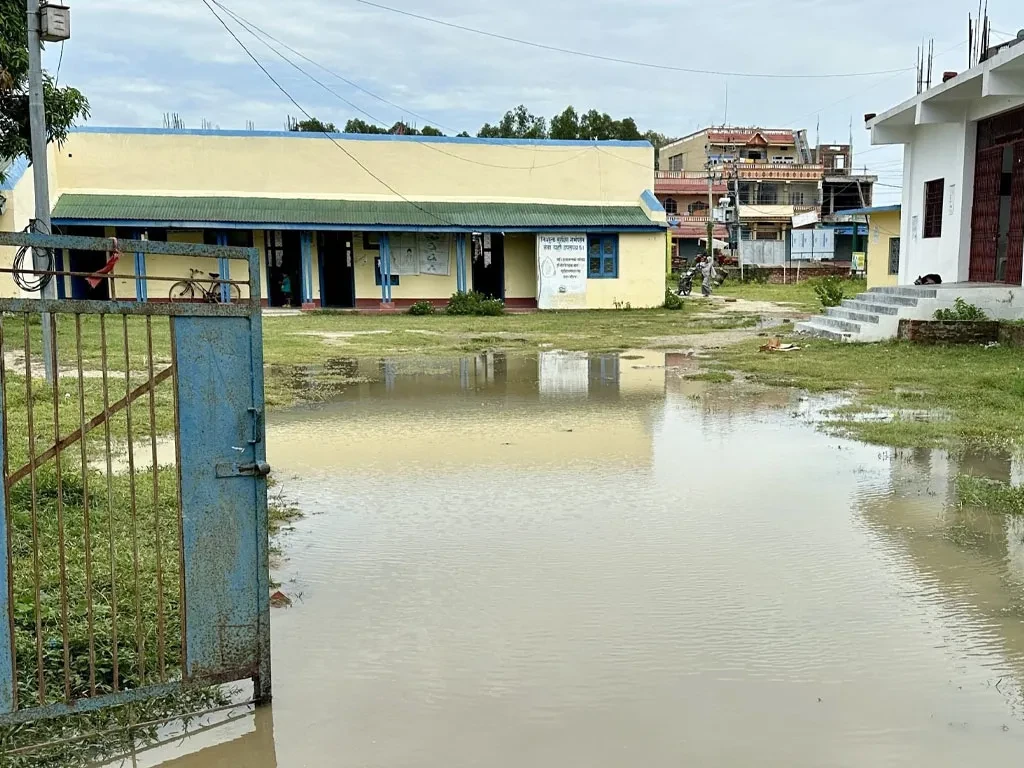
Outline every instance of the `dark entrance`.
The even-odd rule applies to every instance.
[[[969,279],[974,282],[1003,282],[1015,285],[1021,285],[1024,262],[1024,109],[1019,109],[979,122],[972,223]]]
[[[497,299],[504,299],[504,236],[500,233],[477,233],[472,235],[472,289],[488,298]]]
[[[300,307],[302,302],[302,272],[300,234],[296,231],[268,230],[265,234],[265,246],[267,273],[267,294],[269,298],[268,304],[272,307]]]
[[[68,271],[80,273],[96,272],[106,265],[108,258],[108,254],[100,251],[71,250],[66,252],[68,263]],[[78,300],[110,300],[110,281],[103,278],[94,289],[86,277],[70,277],[71,298]],[[101,227],[64,227],[60,234],[89,237],[105,237],[105,229]]]
[[[324,307],[347,308],[355,308],[355,289],[353,239],[351,232],[323,232],[318,234],[318,250],[320,261],[321,302]]]

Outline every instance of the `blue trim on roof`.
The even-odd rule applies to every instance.
[[[13,160],[5,171],[6,175],[4,179],[0,184],[0,190],[10,191],[14,189],[17,184],[23,176],[30,164],[27,156],[19,156]]]
[[[406,225],[400,226],[303,223],[244,222],[167,221],[145,220],[108,220],[69,218],[54,218],[51,223],[56,226],[74,226],[78,225],[97,226],[185,229],[220,229],[253,230],[267,229],[311,231],[380,232],[441,232],[470,233],[483,232],[506,233],[574,232],[589,233],[607,233],[662,232],[668,227],[666,223],[653,222],[649,225],[629,226],[546,226],[514,227],[491,227]]]
[[[646,140],[632,141],[610,140],[600,141],[578,140],[524,139],[502,139],[498,138],[413,136],[388,134],[355,134],[337,133],[331,134],[291,131],[260,131],[150,128],[130,127],[90,127],[72,127],[69,133],[137,135],[167,135],[206,136],[230,138],[279,138],[320,140],[331,139],[395,142],[422,142],[460,144],[558,146],[579,147],[593,146],[614,147],[653,148],[652,144]]]
[[[854,209],[835,211],[836,215],[868,215],[878,213],[898,212],[901,211],[901,204],[895,204],[893,205],[869,207]]]
[[[666,213],[666,210],[654,194],[652,190],[648,189],[642,194],[641,199],[653,213]]]

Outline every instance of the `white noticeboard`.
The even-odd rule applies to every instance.
[[[537,235],[538,305],[539,309],[581,308],[586,306],[587,276],[587,239],[585,235],[562,234]]]
[[[442,233],[394,233],[390,236],[391,258],[391,274],[396,275],[429,275],[446,276],[450,274],[450,235]]]

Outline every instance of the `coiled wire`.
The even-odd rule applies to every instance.
[[[54,258],[52,249],[42,248],[31,248],[27,246],[23,246],[18,249],[14,258],[12,267],[13,271],[12,277],[17,286],[26,292],[31,293],[41,292],[50,281],[53,275],[49,274],[54,268]],[[41,266],[42,275],[37,270],[34,253],[45,254]],[[29,269],[24,268],[26,256],[30,256],[31,264]],[[26,233],[31,232],[31,225],[22,230]]]

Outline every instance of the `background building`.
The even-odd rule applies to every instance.
[[[664,297],[666,215],[653,195],[653,147],[647,142],[574,142],[276,132],[87,128],[73,131],[62,146],[49,148],[53,226],[72,234],[255,246],[263,253],[262,296],[270,307],[404,308],[421,299],[443,305],[456,290],[475,290],[504,301],[511,308],[608,308],[627,303],[638,307],[659,305]],[[112,279],[92,288],[84,278],[70,277],[58,282],[58,294],[69,298],[167,300],[169,282],[116,277],[133,274],[187,276],[189,265],[226,276],[244,264],[195,264],[193,260],[139,254],[119,261]],[[69,271],[92,272],[104,265],[105,255],[71,251],[57,256]],[[31,173],[8,179],[13,200],[32,199]],[[26,225],[30,208],[19,204],[4,228],[17,229]],[[0,248],[0,260],[10,265],[13,254]],[[0,287],[9,296],[15,287],[4,281]]]

